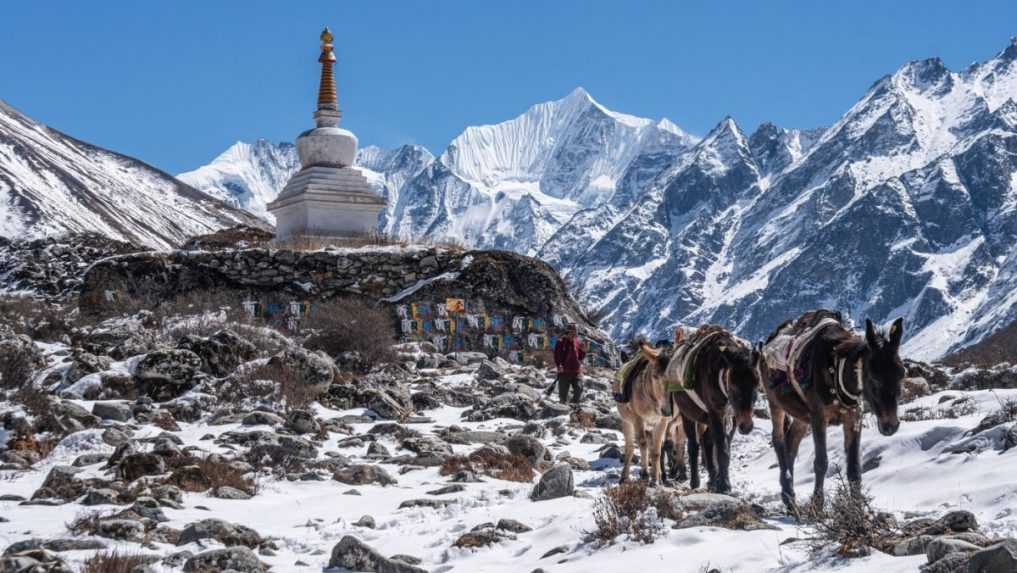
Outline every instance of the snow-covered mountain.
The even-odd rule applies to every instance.
[[[615,335],[624,336],[639,330],[663,332],[674,323],[720,322],[750,338],[760,338],[782,320],[819,305],[843,309],[856,321],[868,316],[882,322],[903,314],[909,333],[905,350],[913,357],[933,358],[1017,320],[1017,104],[1017,43],[990,60],[955,73],[937,59],[913,62],[876,82],[855,106],[823,134],[783,131],[766,124],[748,138],[731,119],[725,120],[687,155],[680,156],[621,220],[564,268],[592,306],[602,308]]]
[[[853,107],[828,129],[796,130],[765,123],[749,135],[727,117],[700,141],[665,119],[657,121],[611,112],[580,88],[560,100],[537,104],[518,117],[495,125],[468,127],[434,161],[412,161],[412,169],[387,169],[361,155],[358,161],[379,173],[399,173],[391,180],[389,209],[381,223],[382,230],[404,237],[458,240],[472,246],[508,249],[541,256],[568,276],[591,307],[606,314],[605,325],[620,339],[641,331],[663,335],[674,323],[720,322],[758,339],[784,319],[819,305],[840,308],[858,322],[867,316],[881,323],[904,314],[910,354],[931,359],[1017,321],[1017,137],[1017,43],[991,59],[955,73],[937,59],[912,62],[876,82]]]
[[[258,224],[256,219],[245,211],[233,209],[162,172],[135,159],[88,144],[38,123],[0,101],[0,237],[32,238],[74,232],[95,231],[114,238],[158,248],[175,246],[190,236],[237,224]]]
[[[273,143],[260,138],[255,143],[237,142],[210,163],[195,170],[179,174],[178,179],[230,204],[245,209],[267,221],[275,222],[266,207],[279,193],[294,173],[301,168],[295,145],[288,143]],[[364,173],[375,192],[386,198],[389,208],[382,214],[381,227],[385,227],[398,200],[400,191],[404,184],[423,170],[435,158],[427,149],[417,145],[405,145],[393,150],[389,150],[370,145],[359,150],[355,160],[356,167]]]

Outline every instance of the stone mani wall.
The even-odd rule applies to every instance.
[[[211,290],[236,299],[237,308],[247,301],[258,301],[263,311],[270,309],[288,316],[291,302],[301,303],[304,312],[313,312],[314,303],[340,297],[360,297],[368,304],[390,305],[394,323],[405,339],[435,341],[435,337],[445,335],[442,351],[477,351],[517,359],[550,346],[568,322],[575,322],[592,344],[595,362],[612,363],[617,354],[607,337],[591,324],[556,272],[541,260],[502,251],[466,251],[433,247],[367,247],[356,249],[329,249],[311,252],[264,249],[132,253],[99,261],[87,271],[79,300],[83,312],[114,312],[123,306],[149,307],[182,295]],[[450,299],[463,300],[465,308],[451,317],[437,317],[438,308]],[[482,327],[474,326],[469,315],[485,321]],[[427,316],[417,314],[422,307],[428,309]],[[536,345],[531,334],[543,337]],[[525,327],[519,327],[517,319],[526,320]],[[435,324],[435,318],[451,320]]]

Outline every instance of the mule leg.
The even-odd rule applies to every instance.
[[[640,479],[646,481],[649,477],[649,470],[648,466],[649,454],[649,440],[648,431],[641,419],[636,424],[636,433],[640,454],[641,474]]]
[[[686,454],[687,438],[685,431],[684,424],[679,421],[674,426],[672,441],[674,445],[672,454],[676,459],[675,473],[672,477],[676,478],[678,482],[685,482],[688,478],[688,471],[686,463]]]
[[[683,424],[688,443],[689,471],[690,488],[694,490],[700,487],[699,465],[700,447],[700,443],[697,425],[695,422],[689,419],[683,419]]]
[[[716,466],[715,492],[728,494],[731,490],[729,473],[730,457],[730,441],[729,434],[725,431],[724,416],[710,415],[710,433],[713,435],[712,444]]]
[[[785,412],[775,406],[771,399],[771,418],[772,424],[771,443],[777,458],[779,469],[779,481],[781,489],[781,497],[786,507],[791,511],[794,506],[794,498],[793,481],[791,480],[787,462],[786,431],[785,423],[787,416]]]
[[[716,492],[718,487],[717,456],[717,450],[718,438],[714,435],[714,431],[708,427],[703,434],[703,450],[705,453],[704,459],[708,476],[708,491]]]
[[[827,436],[827,421],[821,412],[812,418],[812,431],[815,448],[813,469],[815,473],[815,484],[814,491],[811,503],[816,510],[822,510],[824,506],[824,488],[825,478],[828,467]]]
[[[794,477],[796,460],[801,442],[804,437],[808,432],[809,426],[804,422],[788,417],[785,423],[785,459],[787,466],[787,478],[791,494],[790,499],[791,504],[785,503],[793,515],[798,515],[798,508],[795,502],[794,489]]]
[[[860,459],[861,413],[854,409],[849,409],[843,416],[845,448],[847,463],[847,477],[849,485],[853,494],[860,495],[861,491],[861,463]]]
[[[668,424],[668,419],[662,419],[654,428],[651,436],[649,466],[651,471],[650,478],[650,482],[655,485],[661,482],[662,475],[660,453],[666,433]]]
[[[620,480],[623,483],[628,481],[630,474],[631,464],[635,442],[635,430],[632,423],[623,420],[622,427],[625,445],[623,471]]]

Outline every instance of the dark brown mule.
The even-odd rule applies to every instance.
[[[719,326],[704,326],[686,344],[689,352],[694,353],[691,380],[685,390],[671,394],[683,420],[688,447],[690,486],[697,489],[700,485],[698,476],[700,446],[704,447],[710,490],[725,493],[731,490],[729,470],[731,434],[727,431],[725,422],[729,408],[733,409],[735,423],[741,433],[748,434],[753,428],[752,412],[758,388],[757,372],[754,368],[754,352],[750,345]],[[650,360],[649,371],[670,385],[679,384],[682,379],[683,361],[674,356],[674,349],[669,349],[657,356],[646,356]],[[697,425],[705,425],[707,429],[701,444]]]
[[[815,445],[813,505],[822,508],[824,480],[828,467],[826,435],[828,424],[843,424],[847,462],[847,477],[853,488],[861,490],[860,439],[862,426],[861,401],[865,401],[876,416],[880,433],[889,437],[898,430],[897,401],[905,371],[898,353],[903,332],[902,319],[894,321],[887,336],[878,332],[871,321],[867,320],[864,338],[845,327],[839,313],[818,309],[804,314],[796,323],[805,329],[817,326],[825,319],[831,319],[801,351],[799,363],[803,377],[810,377],[811,383],[801,389],[804,400],[795,389],[777,383],[783,372],[771,371],[762,356],[756,359],[769,401],[773,428],[772,441],[779,463],[782,500],[792,513],[797,513],[794,489],[794,466],[800,442],[811,428]],[[768,343],[782,330],[786,321],[767,339]]]

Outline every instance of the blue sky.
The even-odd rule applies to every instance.
[[[77,137],[134,156],[173,173],[200,166],[237,140],[268,139],[287,142],[310,125],[317,80],[317,36],[324,23],[336,32],[340,102],[345,111],[344,126],[356,131],[362,144],[392,146],[413,141],[438,152],[466,125],[498,122],[519,114],[533,103],[560,98],[580,84],[608,108],[646,117],[667,117],[700,136],[729,113],[748,131],[764,120],[791,127],[811,127],[833,123],[875,80],[909,60],[939,55],[954,70],[996,54],[1017,31],[1017,2],[839,1],[581,1],[577,0],[361,2],[347,1],[57,1],[7,2],[0,25],[0,97],[34,118]]]

